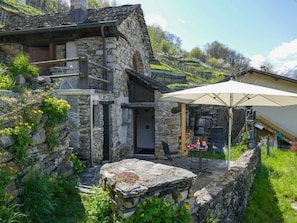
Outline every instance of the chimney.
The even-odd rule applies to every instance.
[[[73,23],[84,23],[87,19],[87,0],[71,0],[70,18],[70,22]]]

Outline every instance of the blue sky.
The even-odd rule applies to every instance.
[[[171,0],[116,0],[117,5],[128,4],[141,4],[146,19],[146,23],[150,25],[155,24],[159,25],[162,29],[170,32],[181,38],[182,42],[182,48],[188,51],[197,46],[204,50],[205,44],[217,41],[238,52],[251,59],[253,67],[258,68],[264,60],[267,60],[273,65],[275,70],[281,71],[286,68],[290,68],[297,65],[297,0],[185,0],[181,1]]]

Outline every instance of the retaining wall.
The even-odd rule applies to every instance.
[[[251,149],[247,151],[231,166],[230,170],[217,179],[215,179],[205,187],[200,190],[195,192],[194,196],[195,200],[191,206],[191,210],[193,222],[206,222],[206,219],[216,219],[220,222],[228,223],[229,222],[238,222],[242,216],[246,207],[251,188],[256,174],[256,170],[261,161],[260,154],[260,148],[256,147],[255,149]]]

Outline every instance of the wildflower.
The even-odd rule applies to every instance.
[[[184,208],[188,210],[189,209],[189,205],[190,204],[186,203],[184,204]]]
[[[164,205],[165,207],[169,207],[170,205],[170,203],[169,202],[165,202]]]

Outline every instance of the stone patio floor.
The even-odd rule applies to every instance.
[[[167,165],[170,165],[183,168],[188,170],[196,174],[197,174],[197,178],[193,186],[193,190],[196,191],[201,189],[211,182],[212,180],[217,178],[227,171],[227,162],[222,160],[202,159],[202,168],[203,169],[199,170],[199,158],[181,157],[177,157],[173,158],[173,161],[166,159],[145,159],[145,156],[143,159],[150,161]],[[92,186],[98,185],[100,177],[100,169],[102,165],[96,165],[85,169],[81,176],[79,188],[83,191],[86,190]],[[231,164],[232,166],[232,161]]]

